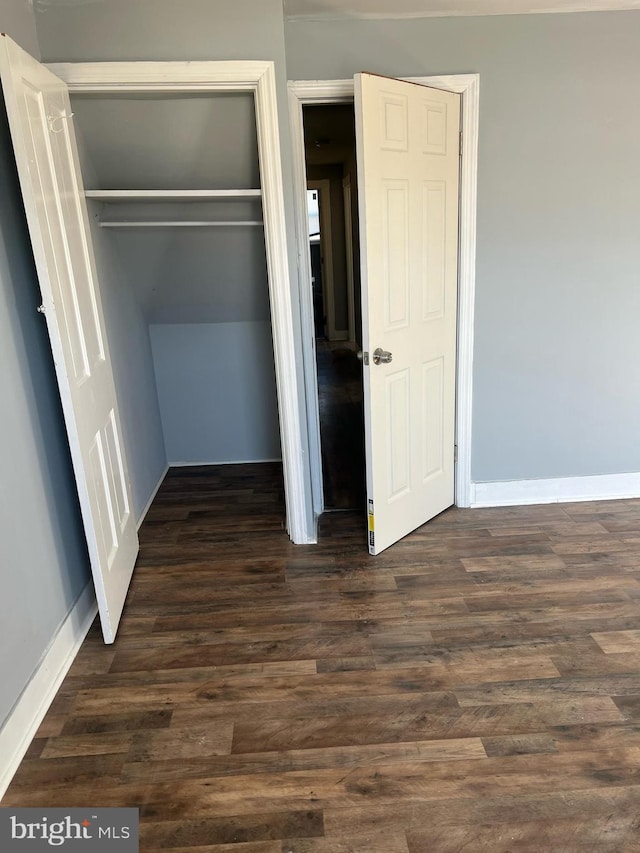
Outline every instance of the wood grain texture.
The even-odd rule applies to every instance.
[[[456,851],[640,851],[640,501],[447,511],[375,559],[366,553],[364,518],[357,512],[325,515],[318,546],[291,546],[285,531],[280,465],[263,464],[170,471],[140,532],[141,551],[117,642],[105,648],[94,625],[7,792],[3,806],[138,806],[141,816],[141,849],[147,853],[445,853]]]

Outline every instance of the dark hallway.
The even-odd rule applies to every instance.
[[[318,379],[323,475],[324,501],[326,510],[365,509],[364,430],[362,368],[355,351],[338,342],[332,343],[319,338],[316,342],[317,352]]]

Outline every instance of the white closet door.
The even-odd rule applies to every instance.
[[[355,107],[361,243],[363,327],[363,347],[370,360],[364,368],[365,434],[370,553],[377,554],[454,503],[454,461],[457,289],[459,137],[460,95],[370,74],[355,76]]]
[[[105,642],[113,643],[139,549],[126,461],[96,273],[67,88],[65,84],[4,35],[0,40],[0,72],[10,127],[64,413]]]

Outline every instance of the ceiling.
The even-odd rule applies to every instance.
[[[471,15],[495,15],[561,12],[640,10],[640,0],[283,0],[286,18],[324,19],[329,18],[392,18],[435,17]]]

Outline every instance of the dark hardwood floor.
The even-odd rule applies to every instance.
[[[283,529],[282,487],[278,465],[171,471],[141,531],[141,553],[116,644],[107,648],[94,625],[6,796],[4,806],[140,806],[142,850],[169,853],[506,853],[510,851],[640,851],[640,500],[484,510],[449,510],[375,559],[366,555],[364,518],[343,512],[324,517],[319,546],[291,546]]]

